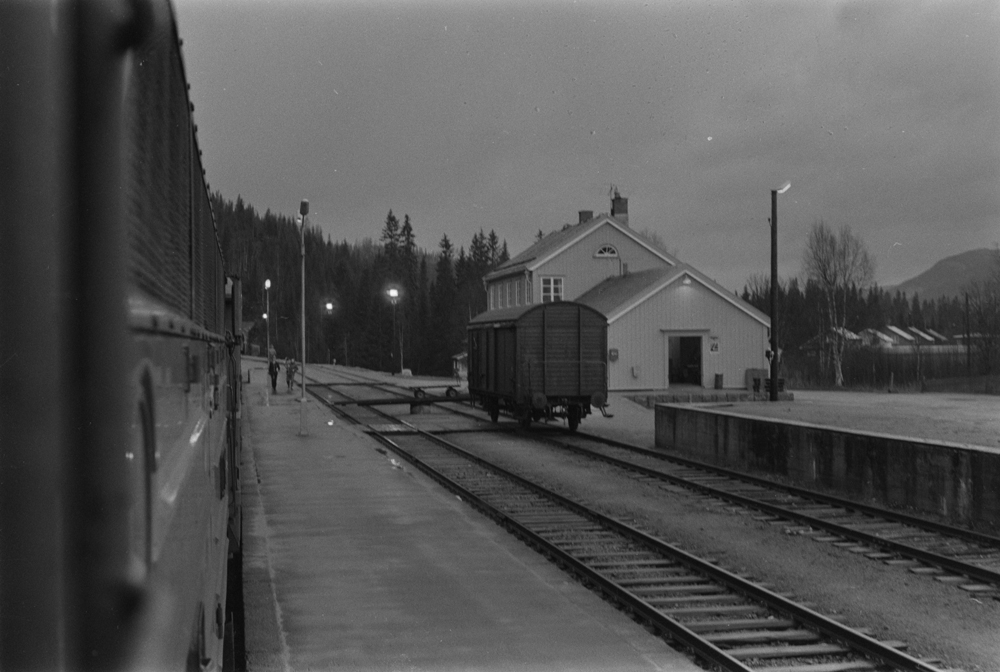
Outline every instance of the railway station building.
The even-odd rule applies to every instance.
[[[748,369],[767,369],[770,318],[694,268],[663,251],[628,225],[627,200],[615,192],[609,215],[580,211],[578,222],[546,236],[487,275],[485,279],[489,310],[554,301],[577,301],[598,310],[608,318],[608,382],[610,390],[663,390],[678,386],[746,388]]]

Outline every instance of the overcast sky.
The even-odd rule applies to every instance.
[[[208,180],[230,200],[240,195],[258,209],[294,214],[302,197],[311,200],[312,222],[338,241],[377,237],[388,211],[410,215],[420,247],[434,250],[443,234],[466,248],[474,231],[495,229],[514,255],[533,243],[534,235],[577,220],[577,210],[608,212],[611,183],[628,199],[632,228],[655,231],[680,257],[732,289],[741,289],[749,274],[769,272],[770,189],[793,182],[778,204],[780,274],[800,276],[804,243],[810,226],[820,217],[833,227],[849,224],[878,259],[877,282],[890,285],[914,276],[945,256],[1000,242],[1000,2],[710,2],[433,1],[177,0],[178,22]]]

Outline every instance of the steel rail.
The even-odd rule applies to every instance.
[[[556,545],[520,522],[514,517],[499,510],[459,483],[415,456],[381,433],[369,430],[371,435],[439,483],[468,501],[472,505],[546,555],[556,558],[558,563],[570,568],[573,573],[600,586],[602,591],[647,620],[663,633],[695,651],[700,657],[733,672],[753,672],[753,668],[747,666],[676,621],[665,616],[643,600]]]
[[[799,604],[688,553],[623,522],[602,514],[490,462],[441,437],[380,411],[375,412],[409,428],[408,434],[421,436],[482,467],[499,474],[561,505],[657,552],[671,556],[695,571],[709,577],[733,591],[811,626],[821,633],[863,654],[877,658],[906,670],[933,672],[937,668]],[[673,638],[691,647],[706,659],[730,669],[751,670],[671,617],[662,614],[644,600],[565,551],[424,462],[380,432],[369,428],[368,433],[444,485],[457,491],[489,515],[572,568],[579,575],[600,586],[603,592],[614,597]],[[757,509],[773,507],[781,517],[796,516],[826,527],[826,521],[730,493],[568,444],[559,444],[566,447],[656,478],[664,478]],[[585,434],[579,437],[615,445],[621,443]],[[662,458],[659,454],[639,448],[638,452]],[[620,448],[638,449],[627,444],[619,444]],[[332,409],[336,407],[316,395]]]
[[[628,450],[650,457],[680,465],[712,472],[762,487],[781,490],[794,495],[849,509],[906,524],[970,541],[1000,548],[1000,537],[994,536],[964,528],[959,528],[927,519],[838,497],[817,491],[782,483],[696,460],[692,458],[674,455],[584,432],[577,432],[576,437]]]
[[[840,536],[897,553],[969,578],[1000,586],[1000,572],[973,565],[899,542],[862,531],[804,513],[704,484],[676,475],[596,452],[580,446],[557,442],[561,448],[631,471],[693,489],[708,495],[783,518],[792,520],[834,533]],[[842,508],[851,508],[840,504]]]
[[[585,448],[546,437],[549,442],[592,458],[601,460],[629,470],[699,491],[707,495],[830,532],[844,538],[885,550],[977,581],[1000,586],[1000,572],[977,566],[933,552],[825,520],[811,515],[693,481],[684,477],[664,472],[592,451]],[[924,530],[994,547],[1000,549],[1000,538],[949,526],[924,519],[776,482],[687,458],[675,456],[587,433],[577,433],[576,437],[631,451],[652,458],[725,476],[734,480],[790,494]]]
[[[950,537],[994,548],[1000,550],[1000,538],[973,530],[952,526],[935,521],[783,483],[703,462],[690,458],[673,455],[584,432],[576,432],[575,437],[632,451],[642,455],[679,465],[702,470],[768,489],[782,491],[795,496],[823,503]],[[879,537],[852,532],[854,540],[868,542],[870,538],[877,539],[881,547],[906,555],[903,550],[914,548],[900,543],[898,548],[889,548],[898,543]],[[962,564],[963,567],[971,567],[976,576],[969,577],[1000,585],[1000,572],[993,572],[971,565]],[[475,419],[481,419],[475,415],[458,409],[443,407],[451,412]],[[914,558],[932,564],[940,564],[928,558]],[[761,501],[753,506],[762,509],[768,505]],[[695,487],[709,487],[687,482],[683,484]],[[956,572],[958,567],[946,567],[941,567]],[[842,532],[845,528],[841,527],[830,532]],[[556,441],[558,445],[567,446],[572,445]],[[919,549],[914,549],[919,553],[927,553]],[[958,562],[949,559],[944,562]]]
[[[840,641],[861,654],[874,657],[903,669],[921,672],[937,672],[937,668],[754,583],[738,576],[616,519],[609,517],[494,464],[432,433],[420,429],[404,421],[398,421],[417,434],[468,460],[505,477],[583,516],[608,527],[656,552],[673,557],[695,571],[703,573],[733,591],[755,600],[771,609],[783,613],[811,626],[831,639]],[[671,635],[700,652],[709,660],[736,670],[750,669],[675,620],[661,613],[626,588],[601,575],[505,514],[499,511],[380,433],[368,432],[419,468],[449,487],[458,488],[504,521],[514,524],[532,539],[596,582]]]
[[[382,432],[369,428],[369,434],[443,486],[457,494],[486,515],[551,557],[555,558],[579,576],[599,585],[605,593],[643,617],[661,632],[689,647],[704,659],[732,672],[754,672],[750,668],[676,621],[662,614],[651,605],[532,530],[512,516],[499,510],[471,491],[399,445]],[[411,429],[410,435],[421,436],[459,455],[483,468],[499,473],[532,491],[556,496],[551,498],[558,502],[561,498],[517,475],[491,464],[453,444],[397,418],[392,418]],[[314,390],[309,390],[315,397],[334,412],[362,425],[341,406],[336,406]],[[585,516],[587,508],[574,504],[570,508]],[[393,417],[378,409],[370,409],[381,416]],[[681,553],[680,549],[664,544],[672,550]],[[350,396],[338,391],[343,396]]]
[[[331,402],[337,405],[345,406],[349,405],[364,406],[407,405],[413,406],[438,404],[442,402],[457,402],[472,401],[472,397],[467,396],[447,397],[398,397],[387,399],[354,400]]]

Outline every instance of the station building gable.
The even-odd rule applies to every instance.
[[[627,201],[616,194],[611,213],[596,216],[581,211],[580,222],[550,234],[485,276],[490,315],[539,303],[566,300],[579,301],[601,312],[609,319],[609,390],[655,390],[680,385],[709,387],[720,384],[728,388],[743,388],[747,369],[766,368],[770,319],[689,265],[660,250],[628,226]]]
[[[657,249],[650,241],[630,230],[627,225],[609,215],[600,215],[596,218],[553,232],[485,277],[490,310],[557,300],[574,300],[602,280],[631,272],[671,267],[679,263],[675,258]]]

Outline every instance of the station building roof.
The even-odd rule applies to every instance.
[[[608,317],[610,324],[651,298],[667,287],[675,283],[694,282],[698,283],[753,319],[770,328],[770,320],[767,315],[739,298],[707,276],[689,265],[680,263],[667,268],[647,270],[608,278],[576,299],[580,303],[591,306]]]

